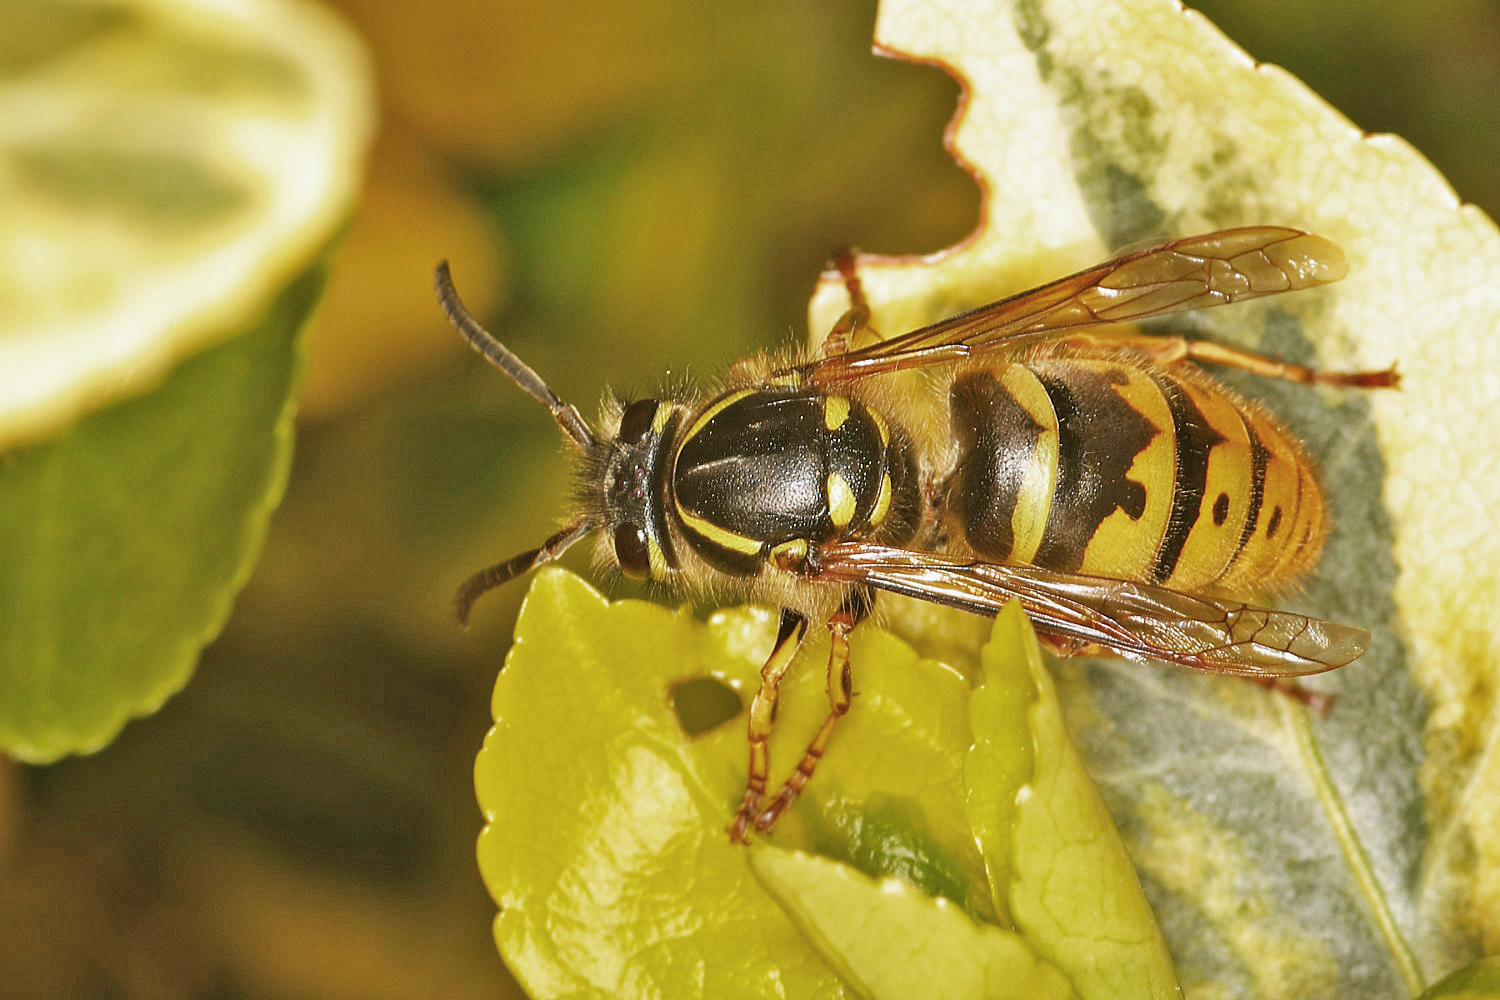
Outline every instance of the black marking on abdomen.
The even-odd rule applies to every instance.
[[[1177,566],[1189,536],[1200,515],[1204,498],[1210,455],[1212,448],[1226,440],[1210,424],[1184,388],[1164,375],[1152,374],[1153,379],[1166,397],[1173,422],[1176,445],[1176,459],[1172,503],[1166,528],[1152,571],[1152,579],[1159,584],[1171,577]]]
[[[944,486],[945,503],[955,514],[968,543],[977,553],[1000,563],[1009,558],[1014,544],[1013,519],[1022,484],[1043,429],[989,371],[979,371],[957,378],[950,389],[951,429],[959,447],[955,471]]]
[[[1146,486],[1126,477],[1136,458],[1160,431],[1112,387],[1129,383],[1128,375],[1116,368],[1100,372],[1083,365],[1066,362],[1042,363],[1029,366],[1044,387],[1058,420],[1058,467],[1053,497],[1041,543],[1033,560],[1036,565],[1064,572],[1077,572],[1082,565],[1087,547],[1105,519],[1120,509],[1135,521],[1144,515],[1147,497]]]

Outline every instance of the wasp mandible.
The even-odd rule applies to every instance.
[[[1304,445],[1270,412],[1211,378],[1198,366],[1214,363],[1300,383],[1366,387],[1395,386],[1395,371],[1327,373],[1209,342],[1144,334],[1114,325],[1287,292],[1339,280],[1348,270],[1342,250],[1322,237],[1288,227],[1256,225],[1163,242],[900,336],[868,344],[870,311],[850,254],[836,258],[852,303],[818,352],[781,366],[761,357],[740,362],[715,389],[607,404],[597,432],[461,306],[445,262],[436,269],[437,296],[451,321],[475,349],[548,409],[578,450],[579,500],[567,523],[540,546],[471,576],[454,595],[461,622],[479,595],[554,558],[593,532],[602,558],[627,576],[781,607],[778,635],[749,711],[747,787],[728,832],[735,841],[769,830],[807,783],[853,697],[848,638],[882,590],[990,616],[1018,599],[1040,635],[1059,653],[1117,656],[1269,680],[1323,672],[1351,662],[1369,646],[1366,630],[1245,603],[1235,597],[1293,582],[1317,561],[1329,526],[1326,498]],[[812,622],[825,622],[833,640],[827,667],[828,715],[779,793],[767,800],[770,736],[780,684]],[[947,411],[940,420],[910,420],[881,386],[887,375],[922,368],[946,390]]]

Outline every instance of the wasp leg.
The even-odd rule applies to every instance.
[[[776,643],[761,671],[761,684],[751,704],[748,726],[749,760],[746,789],[734,820],[728,828],[731,840],[742,844],[751,822],[756,816],[766,789],[769,773],[769,739],[774,725],[780,685],[805,635],[808,622],[806,617],[794,611],[783,608]]]
[[[1334,695],[1312,691],[1291,678],[1281,678],[1259,677],[1247,679],[1279,695],[1290,698],[1322,716],[1327,716],[1334,702]]]
[[[1037,632],[1036,636],[1041,647],[1058,657],[1084,657],[1109,658],[1115,655],[1099,644],[1076,638],[1056,635],[1044,632]]]
[[[880,340],[879,334],[869,325],[871,312],[858,274],[853,250],[844,247],[835,253],[834,262],[843,280],[851,305],[835,324],[825,339],[822,348],[822,356],[826,358],[842,354],[854,348]]]
[[[1334,700],[1332,695],[1310,690],[1289,677],[1240,677],[1239,679],[1254,683],[1281,696],[1290,698],[1322,716],[1326,716],[1331,708]],[[1038,632],[1037,637],[1041,646],[1057,657],[1071,657],[1116,658],[1115,654],[1097,644],[1073,638]]]
[[[1367,388],[1393,388],[1399,386],[1400,377],[1394,366],[1380,371],[1326,372],[1248,351],[1204,341],[1192,340],[1179,336],[1166,337],[1125,334],[1069,338],[1069,342],[1077,341],[1081,345],[1124,346],[1148,355],[1161,364],[1170,365],[1184,360],[1234,367],[1265,377],[1282,379],[1298,383]]]
[[[755,828],[762,833],[769,831],[806,785],[827,748],[836,724],[849,710],[853,695],[848,636],[855,626],[869,615],[873,601],[868,590],[855,590],[828,622],[831,639],[831,645],[827,671],[827,691],[830,707],[829,713],[805,751],[802,758],[775,798],[755,819]]]

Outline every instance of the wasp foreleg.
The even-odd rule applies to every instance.
[[[869,615],[873,601],[872,593],[864,588],[852,591],[839,610],[828,620],[831,642],[827,671],[827,692],[830,708],[829,713],[781,790],[766,808],[755,817],[755,828],[761,832],[767,832],[802,791],[826,750],[836,724],[849,710],[853,695],[848,636],[857,624]]]
[[[783,608],[776,643],[761,671],[761,684],[751,704],[748,723],[749,762],[745,792],[734,820],[727,829],[734,842],[744,842],[749,825],[758,812],[766,789],[769,773],[769,739],[774,726],[780,685],[805,635],[808,622],[803,614]]]

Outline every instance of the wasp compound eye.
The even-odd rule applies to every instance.
[[[644,530],[638,526],[630,524],[622,524],[614,529],[613,540],[616,560],[622,573],[634,579],[646,579],[649,575],[649,562],[646,537]]]
[[[617,439],[622,444],[634,444],[640,441],[651,427],[658,407],[658,400],[641,400],[632,403],[626,408],[622,416]]]

